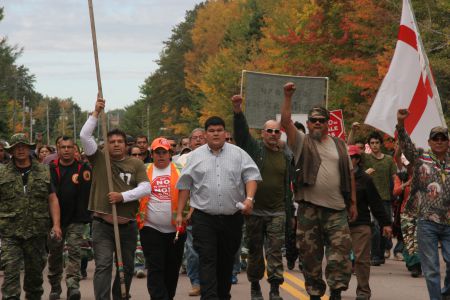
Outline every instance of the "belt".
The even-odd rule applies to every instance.
[[[101,217],[93,216],[93,220],[97,221],[99,222],[110,226],[113,227],[114,225],[106,221],[102,218]],[[135,220],[130,220],[129,222],[121,224],[118,224],[119,227],[125,227],[127,226],[135,223]]]

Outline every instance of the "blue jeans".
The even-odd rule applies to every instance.
[[[185,244],[185,254],[187,262],[186,268],[187,270],[187,274],[190,280],[192,286],[196,286],[199,287],[200,285],[199,272],[199,257],[196,251],[194,250],[193,245],[192,226],[190,225],[186,227],[187,237]]]
[[[115,242],[113,225],[102,222],[94,219],[92,225],[92,236],[94,253],[95,267],[94,280],[93,280],[95,300],[107,300],[111,299],[111,288],[113,260],[113,255],[115,251]],[[137,226],[135,221],[124,225],[119,225],[119,231],[125,280],[127,295],[129,292],[134,271],[134,259],[137,242]],[[121,298],[119,272],[117,272],[113,283],[112,292],[112,298],[115,300]]]
[[[431,221],[423,220],[419,220],[417,226],[417,235],[419,252],[422,268],[426,281],[430,300],[441,300],[441,294],[446,294],[450,293],[450,226],[436,223]],[[444,287],[441,291],[440,271],[438,241],[441,241],[442,247],[442,255],[446,264],[446,273],[444,283]]]

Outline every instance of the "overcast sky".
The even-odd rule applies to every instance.
[[[36,78],[35,89],[43,95],[55,96],[63,98],[70,97],[84,110],[92,110],[95,102],[97,87],[87,0],[3,0],[0,5],[4,7],[4,19],[0,23],[0,36],[7,36],[9,44],[16,44],[25,50],[17,63],[25,65]],[[139,98],[139,87],[144,81],[157,67],[155,62],[163,46],[163,41],[168,39],[174,26],[184,20],[186,10],[190,10],[203,0],[93,0],[104,97],[107,101],[107,110],[126,107]]]

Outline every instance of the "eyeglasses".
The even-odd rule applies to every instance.
[[[225,138],[225,139],[228,143],[229,141],[233,141],[233,138],[229,137],[230,138]]]
[[[166,150],[154,150],[153,152],[158,155],[164,155],[168,153],[168,151]]]
[[[141,154],[139,153],[132,153],[131,156],[141,156]]]
[[[274,134],[280,134],[281,131],[278,129],[273,129],[269,128],[264,130],[266,131],[266,132],[270,134],[276,133]]]
[[[441,141],[442,142],[448,141],[448,138],[447,138],[443,136],[436,136],[431,139],[431,140],[435,142]]]
[[[309,117],[308,120],[310,123],[314,123],[319,122],[319,123],[323,124],[328,120],[325,118],[321,118]]]
[[[173,147],[176,147],[177,145],[175,142],[174,144],[170,144],[172,148]]]

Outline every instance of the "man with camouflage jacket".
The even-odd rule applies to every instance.
[[[1,290],[3,299],[20,299],[21,288],[20,283],[20,265],[23,258],[25,268],[24,289],[27,299],[41,299],[43,292],[43,277],[42,273],[46,262],[46,236],[50,227],[50,221],[49,210],[52,217],[54,238],[61,239],[61,233],[59,215],[59,206],[57,198],[51,187],[48,168],[30,157],[30,150],[36,146],[29,142],[25,134],[20,133],[12,136],[8,150],[13,158],[6,166],[0,169],[0,234],[2,241],[2,248],[1,259],[4,266],[4,279]]]
[[[414,168],[411,186],[410,198],[405,208],[405,213],[409,213],[417,219],[417,239],[421,265],[426,281],[430,300],[450,299],[450,251],[450,174],[449,135],[447,128],[438,126],[431,129],[428,141],[429,151],[419,151],[412,142],[405,128],[409,114],[408,110],[400,109],[397,113],[397,130],[401,149],[407,160],[413,164]],[[442,252],[443,258],[446,263],[446,277],[444,281],[444,287],[441,287],[438,244],[439,240],[442,246]],[[413,233],[409,231],[407,235]]]
[[[249,250],[247,272],[247,276],[251,284],[251,300],[263,300],[259,282],[264,276],[265,267],[263,249],[265,249],[267,260],[267,276],[271,287],[269,295],[269,300],[281,300],[279,293],[279,286],[284,280],[283,274],[282,249],[284,245],[285,227],[286,220],[291,220],[293,208],[292,193],[290,187],[293,171],[293,155],[290,149],[280,141],[281,133],[281,124],[273,119],[266,122],[262,131],[262,141],[255,140],[250,134],[247,122],[241,109],[242,99],[241,95],[234,95],[232,100],[234,115],[234,137],[237,145],[247,152],[256,163],[264,181],[258,183],[258,189],[255,195],[255,202],[253,212],[246,219],[246,232]]]

